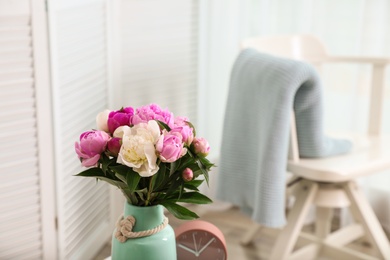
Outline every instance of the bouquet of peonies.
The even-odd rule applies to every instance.
[[[128,107],[115,111],[106,110],[98,114],[96,120],[98,129],[85,132],[80,135],[80,141],[75,143],[75,150],[83,166],[89,168],[76,176],[92,177],[105,181],[119,188],[126,198],[129,204],[140,206],[163,205],[176,217],[182,219],[193,219],[198,217],[195,213],[177,203],[182,202],[201,204],[212,203],[209,198],[199,192],[198,187],[205,179],[208,185],[208,172],[214,165],[206,158],[210,148],[206,139],[196,137],[195,128],[186,117],[175,117],[170,111],[161,109],[158,105],[152,104],[135,109]],[[197,179],[200,175],[204,178]]]

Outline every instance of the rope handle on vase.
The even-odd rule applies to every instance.
[[[133,227],[134,226],[136,221],[134,217],[130,215],[125,218],[124,218],[122,214],[117,221],[116,224],[116,230],[115,235],[116,239],[122,243],[126,242],[127,239],[132,238],[138,238],[152,235],[157,233],[164,229],[167,226],[168,222],[168,218],[164,216],[164,218],[163,223],[152,229],[147,230],[143,231],[135,232],[132,231]]]

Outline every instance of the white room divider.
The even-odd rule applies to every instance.
[[[95,118],[97,114],[108,107],[108,86],[107,17],[107,2],[103,0],[75,1],[64,1],[50,1],[48,7],[50,34],[49,32],[50,44],[51,66],[53,101],[53,113],[54,125],[56,186],[58,223],[58,247],[60,259],[91,259],[107,241],[113,229],[110,220],[110,192],[106,183],[96,183],[97,180],[71,176],[82,170],[74,150],[74,144],[82,132],[96,128]]]
[[[55,215],[51,127],[50,98],[45,8],[45,1],[20,0],[10,1],[0,0],[0,141],[1,145],[0,160],[0,259],[54,259],[56,255]]]
[[[2,150],[0,154],[0,259],[92,259],[111,236],[115,221],[123,207],[123,198],[106,185],[95,180],[72,176],[83,170],[74,150],[74,145],[83,131],[95,128],[95,116],[104,109],[117,109],[126,105],[137,106],[153,102],[168,108],[177,115],[188,116],[196,125],[198,110],[199,4],[197,0],[111,0],[0,0],[0,140]]]

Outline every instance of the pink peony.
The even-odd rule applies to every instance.
[[[179,116],[175,118],[174,121],[174,125],[177,126],[183,126],[188,124],[186,123],[190,120],[186,117]]]
[[[183,147],[182,137],[179,133],[173,132],[167,132],[163,135],[161,135],[156,145],[156,149],[159,154],[159,157],[162,162],[173,162],[177,160],[185,154],[187,150]]]
[[[203,156],[207,156],[210,150],[210,147],[208,141],[204,138],[194,138],[192,145],[193,145],[194,151],[195,153]]]
[[[174,118],[173,114],[167,109],[163,110],[157,105],[155,104],[151,104],[149,105],[140,107],[136,109],[136,112],[132,119],[132,124],[135,125],[141,123],[146,123],[150,120],[158,120],[167,124],[171,129],[174,125]]]
[[[193,178],[193,171],[189,168],[185,168],[182,173],[182,177],[185,182],[191,181]]]
[[[193,129],[188,125],[184,125],[182,126],[177,126],[173,128],[170,132],[177,132],[181,134],[182,136],[183,142],[184,142],[188,145],[190,145],[192,142],[194,138]]]
[[[134,113],[134,109],[131,107],[127,107],[116,111],[113,111],[109,113],[107,123],[109,132],[112,134],[119,126],[126,126],[124,125],[130,126]]]
[[[79,158],[82,162],[82,165],[85,167],[95,166],[99,159],[102,152],[104,152],[106,148],[108,140],[111,139],[109,135],[103,131],[88,131],[80,134],[80,143],[76,142],[75,145],[75,150]]]

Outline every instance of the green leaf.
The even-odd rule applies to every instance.
[[[116,177],[126,184],[127,185],[126,175],[122,175],[118,173],[116,173],[115,176]]]
[[[206,196],[200,193],[196,192],[186,192],[185,194],[184,192],[178,200],[178,202],[183,202],[197,204],[207,204],[212,203],[212,200]]]
[[[141,200],[141,201],[145,202],[146,198],[146,193],[147,193],[146,189],[142,189],[144,190],[139,190],[135,191],[138,195]]]
[[[191,180],[191,181],[186,183],[186,184],[190,184],[196,187],[198,187],[202,184],[204,180]]]
[[[207,184],[209,187],[209,176],[208,171],[202,168],[201,169]]]
[[[107,182],[112,185],[116,186],[121,189],[127,186],[120,180],[110,178],[110,175],[105,175],[102,169],[100,168],[90,168],[74,176],[91,177],[93,177]]]
[[[198,164],[201,171],[204,176],[205,179],[208,186],[209,186],[209,175],[207,170],[205,169],[204,168],[202,164],[201,165],[200,161],[198,161]]]
[[[129,168],[129,169],[126,176],[127,185],[129,189],[130,192],[134,192],[136,189],[141,178],[141,177],[138,173],[134,171]]]
[[[208,170],[212,169],[211,168],[211,167],[215,167],[215,164],[211,163],[208,159],[202,156],[200,156],[198,157],[202,165]]]
[[[133,193],[126,193],[128,194],[131,201],[131,204],[134,205],[138,205],[138,201],[137,196]]]
[[[173,214],[176,218],[186,220],[190,220],[195,219],[200,217],[195,213],[182,206],[179,205],[173,202],[167,201],[163,201],[165,202],[161,202],[161,206],[162,204],[169,212]]]
[[[126,176],[127,173],[130,168],[128,166],[124,165],[116,165],[114,166],[110,166],[109,168],[115,172],[118,173],[123,176]]]
[[[193,134],[195,138],[196,135],[196,130],[194,126],[191,122],[187,121],[186,122],[193,130]]]
[[[184,188],[189,190],[198,191],[200,190],[195,186],[191,184],[187,183],[184,183]]]
[[[176,178],[172,180],[171,184],[166,192],[167,197],[168,196],[172,194],[177,191],[177,189],[184,181],[177,175],[179,174],[175,174],[176,176]]]
[[[103,153],[101,156],[101,164],[103,172],[106,173],[108,166],[111,162],[109,158]]]
[[[168,131],[172,130],[171,129],[167,124],[161,121],[157,120],[154,120],[159,124],[160,128],[165,129]]]
[[[166,173],[166,165],[163,163],[162,162],[159,166],[159,170],[154,176],[153,174],[152,180],[152,184],[153,190],[155,190],[159,189],[161,185],[164,181],[166,177],[165,175]]]
[[[171,163],[170,170],[170,175],[171,175],[176,172],[180,165],[182,160],[182,158],[180,158],[180,159],[176,161]]]
[[[74,176],[92,177],[106,177],[106,176],[101,168],[96,168],[90,168],[79,173]]]
[[[184,192],[184,182],[182,183],[181,184],[179,188],[179,196],[178,198],[179,200]]]
[[[196,160],[188,155],[189,156],[185,155],[187,156],[183,157],[181,161],[182,161],[181,166],[180,164],[180,169],[177,170],[182,171],[186,168],[192,165],[196,162]]]

